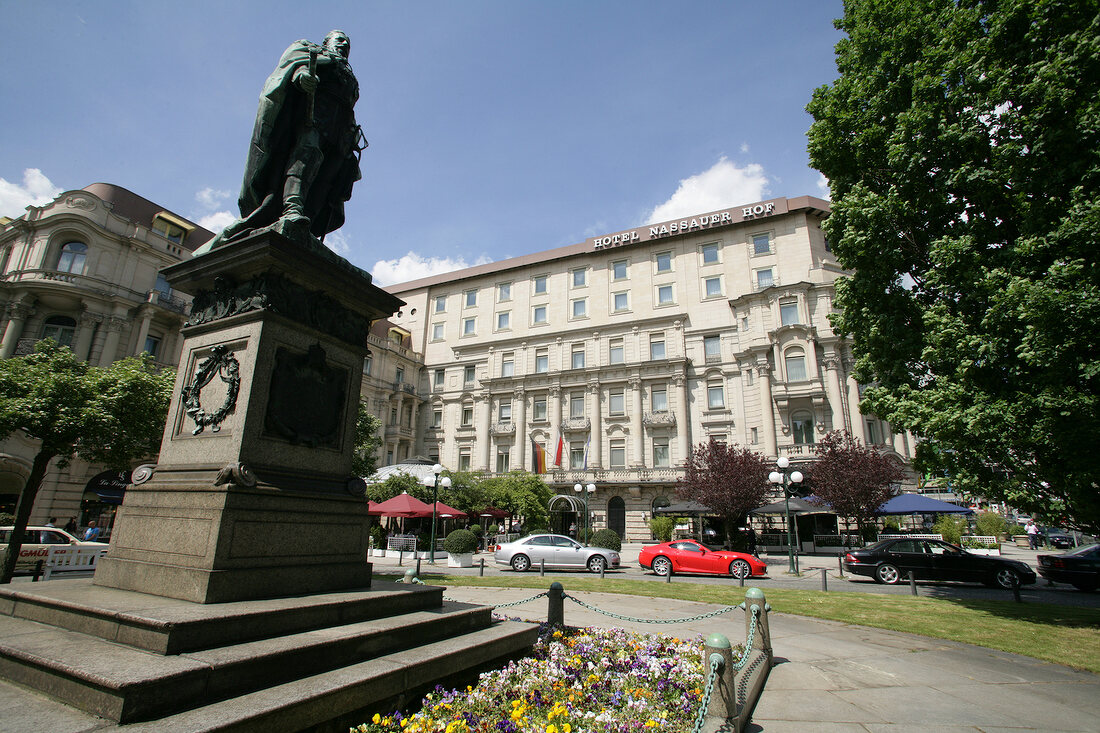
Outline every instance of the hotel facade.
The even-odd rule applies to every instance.
[[[853,378],[850,345],[830,327],[835,281],[843,275],[819,226],[830,210],[828,202],[811,197],[773,199],[607,234],[573,245],[387,287],[407,304],[387,328],[407,357],[367,365],[377,385],[393,385],[367,399],[386,427],[382,466],[424,455],[450,469],[498,474],[518,469],[541,470],[554,493],[552,523],[568,523],[585,504],[573,486],[596,485],[587,499],[595,528],[609,527],[631,542],[649,539],[652,509],[673,502],[683,463],[695,445],[711,440],[749,447],[773,460],[785,455],[796,465],[813,460],[813,443],[830,430],[846,430],[907,466],[913,449],[911,437],[859,411],[860,387]],[[419,376],[407,371],[423,355]]]

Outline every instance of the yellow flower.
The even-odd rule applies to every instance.
[[[552,724],[550,724],[546,729],[546,733],[558,733],[558,729],[556,725]]]
[[[645,723],[645,727],[655,727],[658,725],[655,720],[650,719]]]
[[[381,718],[380,714],[376,713],[372,718],[372,722],[377,725],[381,723]]]
[[[572,729],[570,724],[566,723],[565,723],[562,728],[562,733],[572,733]]]

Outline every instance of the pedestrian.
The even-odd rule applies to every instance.
[[[1026,532],[1028,536],[1029,546],[1032,550],[1038,549],[1038,528],[1035,524],[1033,519],[1029,519],[1025,528]]]
[[[57,527],[56,526],[57,518],[55,517],[50,517],[48,521],[45,526],[53,528]]]
[[[747,552],[750,554],[755,556],[757,553],[757,546],[756,533],[751,525],[746,528],[746,536]]]
[[[75,520],[75,517],[70,517],[63,529],[70,534],[75,535],[78,530],[78,526]]]
[[[101,531],[95,520],[90,520],[88,526],[83,535],[83,540],[87,542],[92,542],[97,541]]]
[[[577,526],[575,522],[570,524],[569,531],[569,536],[575,539],[577,536]]]

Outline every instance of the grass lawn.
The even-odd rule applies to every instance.
[[[1045,604],[934,598],[849,592],[769,589],[765,591],[767,600],[775,612],[826,619],[968,643],[1027,656],[1100,674],[1100,610]],[[566,591],[586,591],[668,598],[717,604],[737,605],[744,599],[743,588],[692,583],[679,580],[674,583],[580,577],[571,577],[561,581]],[[439,585],[546,589],[553,580],[543,577],[481,577],[432,574],[424,580]]]

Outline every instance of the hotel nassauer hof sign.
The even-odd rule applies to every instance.
[[[632,245],[678,235],[700,232],[788,213],[788,205],[786,197],[763,202],[722,210],[698,216],[648,225],[612,234],[591,238],[590,242],[595,250],[599,250]]]

